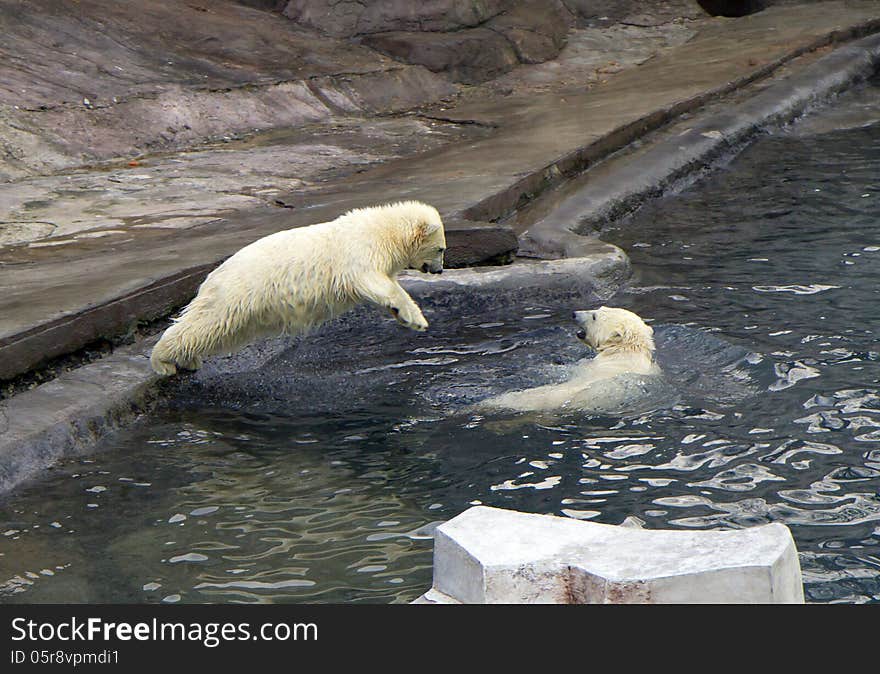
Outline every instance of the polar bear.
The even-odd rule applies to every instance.
[[[545,412],[569,410],[608,412],[626,406],[632,393],[642,386],[645,377],[655,377],[662,373],[654,358],[653,329],[634,313],[624,309],[603,306],[595,310],[574,312],[573,317],[579,327],[577,338],[596,351],[595,357],[582,360],[572,366],[569,377],[565,382],[501,394],[478,403],[479,408],[525,412]]]
[[[260,239],[238,251],[208,275],[191,302],[157,342],[151,354],[151,365],[158,374],[171,375],[179,368],[195,370],[201,367],[203,357],[213,354],[229,353],[258,338],[284,333],[293,334],[305,332],[365,301],[387,308],[402,325],[420,332],[429,326],[418,306],[395,279],[405,267],[435,274],[442,273],[446,245],[443,223],[436,208],[414,200],[385,205],[351,210],[332,221],[275,233]]]

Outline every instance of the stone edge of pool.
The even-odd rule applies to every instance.
[[[549,215],[532,224],[520,238],[520,253],[535,256],[576,256],[581,248],[585,234],[633,211],[646,200],[666,193],[678,183],[745,147],[764,129],[787,123],[808,112],[811,106],[827,100],[874,74],[880,64],[880,34],[874,34],[838,48],[818,60],[742,102],[715,114],[698,116],[682,134],[658,140],[640,154],[637,161],[625,157],[615,166],[560,202]]]

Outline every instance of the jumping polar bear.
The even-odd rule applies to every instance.
[[[439,275],[443,269],[443,257],[446,246],[443,224],[437,209],[415,200],[352,210],[332,221],[280,232],[264,237],[240,250],[209,274],[194,298],[156,344],[151,355],[151,365],[158,374],[171,375],[179,368],[199,370],[204,356],[233,351],[258,338],[285,333],[302,333],[366,301],[387,308],[403,326],[423,332],[428,325],[419,307],[397,282],[396,277],[405,267]]]
[[[574,312],[574,318],[580,329],[577,333],[578,338],[597,352],[595,357],[580,361],[572,367],[570,378],[563,382],[502,394],[478,403],[479,408],[512,410],[522,412],[545,412],[568,410],[611,412],[626,405],[631,393],[644,384],[644,377],[656,377],[662,373],[654,358],[653,329],[634,313],[624,309],[603,306],[595,310]]]

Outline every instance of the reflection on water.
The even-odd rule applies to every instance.
[[[284,390],[255,379],[254,390],[274,397],[274,408],[181,405],[106,443],[105,452],[55,468],[54,475],[0,503],[0,599],[9,602],[409,601],[430,585],[432,527],[477,503],[616,524],[633,517],[649,528],[745,527],[777,520],[790,526],[798,542],[810,601],[880,601],[880,368],[878,286],[880,271],[880,126],[855,126],[844,131],[781,134],[762,140],[698,189],[652,204],[605,237],[630,252],[637,277],[615,302],[654,320],[661,363],[678,385],[680,401],[672,408],[623,419],[488,417],[463,412],[471,401],[507,387],[556,380],[583,350],[571,335],[570,306],[523,306],[521,314],[469,317],[425,341],[402,341],[396,352],[362,364],[340,360],[336,371],[312,370],[348,409],[334,412],[319,386],[303,385],[292,367]],[[357,353],[357,334],[339,352]]]

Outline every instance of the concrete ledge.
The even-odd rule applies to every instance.
[[[448,301],[457,306],[486,304],[493,307],[514,303],[541,294],[541,290],[568,288],[575,294],[591,294],[599,298],[609,298],[624,284],[631,274],[631,266],[628,258],[622,250],[595,237],[580,237],[580,257],[549,261],[519,260],[514,264],[498,267],[486,267],[451,270],[440,276],[432,276],[405,271],[401,276],[401,284],[418,300],[441,306]]]
[[[862,79],[869,77],[880,64],[880,35],[873,35],[841,47],[790,77],[773,84],[757,95],[720,113],[703,115],[684,132],[661,141],[632,157],[621,156],[612,166],[597,167],[582,177],[584,185],[559,203],[550,214],[530,226],[521,239],[521,253],[538,257],[580,256],[580,233],[594,230],[636,208],[647,199],[661,195],[691,175],[743,148],[764,129],[792,121],[818,102],[832,97]]]
[[[141,413],[147,410],[159,396],[159,379],[150,369],[148,355],[154,339],[140,344],[124,348],[100,360],[63,374],[50,382],[0,402],[0,494],[39,474],[62,458],[87,451],[103,436],[131,422]]]
[[[118,335],[136,326],[137,322],[154,320],[166,316],[181,304],[181,297],[193,297],[205,277],[217,265],[211,264],[188,269],[121,296],[114,300],[37,326],[29,330],[0,340],[0,380],[6,380],[28,371],[53,358],[68,354],[90,343],[105,337]]]
[[[804,603],[801,572],[794,541],[787,527],[777,523],[742,530],[714,531],[643,530],[479,506],[470,509],[435,529],[434,587],[414,603]]]

